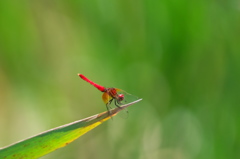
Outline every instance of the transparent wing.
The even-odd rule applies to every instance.
[[[124,95],[124,99],[120,102],[120,105],[127,104],[134,101],[140,99],[138,97],[131,94],[125,91],[120,89],[116,89],[119,96],[120,94]]]
[[[111,88],[112,94],[114,94],[114,98],[108,94],[110,93],[108,92],[104,92],[102,96],[102,98],[104,102],[106,105],[107,109],[109,112],[110,114],[110,110],[116,106],[120,108],[120,106],[126,104],[130,103],[139,99],[138,97],[131,94],[123,90],[116,88]],[[124,109],[124,111],[122,111],[118,114],[123,118],[128,118],[128,114],[129,114],[127,109]]]

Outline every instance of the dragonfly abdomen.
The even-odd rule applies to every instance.
[[[92,85],[96,88],[102,92],[105,92],[106,90],[106,88],[93,82],[87,78],[83,75],[82,74],[78,74],[80,78],[81,78]]]

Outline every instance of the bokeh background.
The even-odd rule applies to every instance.
[[[76,159],[80,158],[89,159],[193,159],[213,159],[240,158],[240,120],[239,115],[240,107],[240,3],[236,0],[221,1],[207,0],[198,1],[182,0],[144,0],[140,1],[118,0],[111,1],[105,0],[59,0],[26,0],[14,1],[0,0],[0,147],[2,147],[49,129],[105,111],[106,109],[101,99],[101,93],[78,77],[76,73],[81,73],[98,83],[105,86],[121,88],[143,99],[143,101],[130,107],[127,120],[117,116],[98,127],[67,146],[41,158],[44,159]]]

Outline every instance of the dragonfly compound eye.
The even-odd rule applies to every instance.
[[[124,99],[124,94],[119,94],[118,96],[118,100],[121,101]]]

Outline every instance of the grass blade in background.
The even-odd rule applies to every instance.
[[[114,116],[119,112],[125,108],[142,100],[143,99],[139,99],[135,101],[122,106],[120,107],[123,109],[117,108],[111,110],[111,114],[110,115],[107,111],[99,114],[94,115],[90,117],[80,120],[49,130],[37,135],[19,142],[6,147],[0,149],[0,159],[18,159],[22,158],[27,159],[31,159],[38,158],[51,152],[57,149],[65,146],[78,138],[82,135],[101,124],[102,123],[107,120]]]

